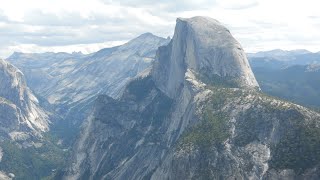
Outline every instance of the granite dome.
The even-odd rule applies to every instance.
[[[178,18],[177,21],[173,38],[169,45],[159,48],[157,55],[153,72],[153,78],[160,89],[167,93],[170,97],[174,96],[184,79],[185,74],[188,69],[193,72],[205,83],[214,84],[221,82],[230,87],[249,88],[251,89],[260,88],[253,74],[244,51],[238,41],[234,39],[229,30],[216,20],[211,18],[197,16],[199,17],[187,18]]]

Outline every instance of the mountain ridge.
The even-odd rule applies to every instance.
[[[20,58],[15,59],[14,56],[8,60],[17,66],[26,74],[26,78],[30,88],[48,104],[54,112],[60,116],[62,120],[55,122],[52,129],[62,140],[64,145],[71,145],[72,141],[77,135],[80,126],[91,110],[95,99],[100,94],[106,94],[115,98],[121,94],[124,87],[128,81],[150,66],[154,58],[155,52],[159,46],[167,44],[169,40],[154,35],[150,33],[145,33],[130,41],[122,45],[110,48],[105,48],[93,53],[87,55],[76,53],[72,54],[60,53],[28,54],[19,53]]]

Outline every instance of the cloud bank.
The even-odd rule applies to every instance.
[[[61,0],[30,0],[26,1],[14,0],[0,0],[0,57],[5,58],[15,51],[29,52],[62,51],[81,51],[86,54],[103,48],[121,44],[145,32],[149,32],[162,37],[172,36],[176,17],[189,17],[201,15],[209,16],[218,20],[225,24],[242,44],[247,52],[250,52],[280,48],[285,49],[307,49],[313,51],[320,51],[320,36],[318,32],[320,28],[320,12],[318,8],[320,4],[317,0],[270,0],[266,1],[258,0],[182,0],[173,1],[169,0],[156,1],[148,0]]]

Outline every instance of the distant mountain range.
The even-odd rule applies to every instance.
[[[320,63],[320,53],[313,53],[309,51],[305,50],[297,50],[287,51],[276,49],[278,50],[266,51],[265,52],[249,53],[247,55],[250,60],[252,67],[261,66],[273,66],[273,68],[283,68],[287,66],[294,65],[304,65],[315,64]]]
[[[157,48],[168,43],[167,39],[162,38],[155,36],[150,33],[146,33],[134,39],[123,45],[115,47],[103,49],[95,53],[84,55],[80,53],[53,53],[33,54],[15,53],[6,59],[24,72],[25,72],[27,81],[30,87],[39,95],[47,99],[50,104],[71,108],[87,101],[99,94],[107,94],[113,97],[117,97],[127,80],[133,77],[148,67],[153,60]],[[58,111],[64,114],[67,108],[62,108]]]
[[[319,108],[320,106],[320,53],[313,53],[306,50],[285,51],[279,50],[272,50],[274,51],[261,52],[254,54],[248,54],[250,64],[262,90],[266,93],[275,96],[307,106],[312,107]]]

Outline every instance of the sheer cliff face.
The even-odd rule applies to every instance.
[[[272,98],[261,93],[239,43],[235,41],[227,30],[216,21],[205,17],[196,17],[189,19],[178,19],[175,34],[170,44],[159,48],[157,52],[157,59],[150,73],[144,73],[139,77],[131,81],[126,87],[121,97],[116,100],[106,96],[100,96],[96,101],[94,110],[85,123],[81,136],[76,144],[70,166],[65,175],[65,179],[174,179],[280,179],[296,177],[308,179],[316,179],[319,175],[318,167],[320,159],[319,151],[320,141],[316,139],[320,134],[320,114],[297,105]]]
[[[169,45],[164,47],[159,48],[156,59],[152,75],[158,87],[162,90],[167,93],[168,96],[173,97],[176,95],[184,80],[184,76],[188,69],[196,73],[195,75],[208,84],[218,85],[221,84],[231,87],[238,87],[251,89],[260,88],[253,74],[245,54],[240,44],[233,38],[228,29],[215,20],[207,17],[196,17],[188,19],[179,18],[176,25],[174,37]]]
[[[0,60],[0,114],[1,132],[2,138],[10,138],[13,140],[24,140],[28,139],[32,137],[37,137],[41,136],[41,133],[47,131],[49,127],[48,115],[44,110],[39,107],[37,98],[34,96],[28,88],[24,79],[22,72],[4,60]]]

